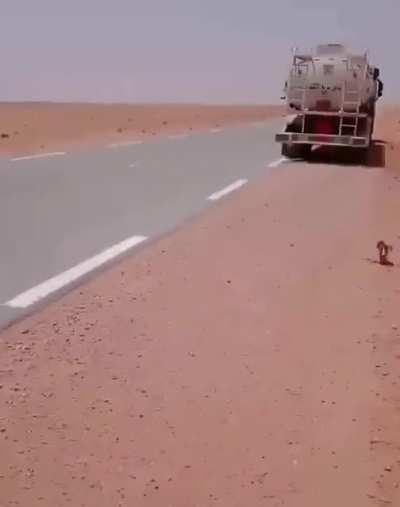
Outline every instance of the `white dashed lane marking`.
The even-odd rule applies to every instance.
[[[279,159],[270,163],[268,166],[268,167],[273,168],[277,167],[283,163],[287,162],[289,160],[285,157],[283,157]]]
[[[143,236],[133,236],[111,247],[88,259],[60,274],[55,276],[24,292],[7,302],[3,305],[12,308],[26,308],[52,294],[75,281],[99,267],[131,249],[146,240],[147,238]]]
[[[112,149],[123,147],[126,147],[139,145],[143,144],[144,141],[142,140],[133,140],[131,141],[124,141],[107,145],[107,148]]]
[[[174,134],[176,135],[172,135],[168,136],[169,139],[174,140],[184,139],[190,136],[188,135],[190,134]]]
[[[208,197],[208,200],[215,201],[238,189],[247,183],[249,181],[246,179],[239,179],[221,190],[214,193]]]
[[[38,159],[43,159],[52,157],[63,156],[67,154],[64,152],[53,152],[51,153],[43,153],[24,156],[12,158],[11,160],[12,162],[23,161]]]

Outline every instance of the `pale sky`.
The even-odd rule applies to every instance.
[[[391,100],[400,99],[400,0],[122,0],[0,0],[0,60],[1,64],[0,100],[23,100],[161,102],[256,103],[278,102],[290,59],[290,47],[297,46],[308,48],[319,42],[342,42],[358,49],[369,49],[374,63],[381,67],[386,97]]]

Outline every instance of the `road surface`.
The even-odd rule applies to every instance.
[[[224,129],[213,129],[208,132],[160,138],[140,144],[135,142],[107,146],[100,150],[75,153],[53,153],[0,160],[0,225],[1,237],[0,262],[0,328],[63,290],[67,289],[106,262],[138,245],[145,239],[150,240],[172,229],[189,217],[197,214],[215,201],[242,186],[249,180],[264,173],[270,164],[279,163],[279,147],[273,140],[274,133],[281,127],[281,119]]]

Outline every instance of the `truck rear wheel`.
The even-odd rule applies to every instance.
[[[302,158],[304,159],[308,158],[311,152],[311,145],[307,144],[294,144],[282,143],[282,156],[286,157],[290,159]]]
[[[311,144],[303,144],[305,145],[301,145],[301,156],[303,159],[307,159],[309,158],[311,154],[312,146]]]
[[[359,163],[368,167],[373,166],[375,162],[376,155],[373,144],[371,146],[361,149],[359,159]]]

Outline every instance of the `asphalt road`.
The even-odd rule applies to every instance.
[[[152,239],[176,227],[188,217],[200,212],[249,180],[266,172],[270,163],[279,159],[279,147],[272,138],[282,124],[281,119],[268,122],[193,134],[188,136],[159,138],[137,145],[107,147],[85,152],[63,154],[46,158],[0,159],[0,226],[1,236],[0,259],[0,328],[5,326],[51,296],[81,280],[86,271],[93,271],[98,264],[96,257],[99,253],[130,238],[139,236]],[[94,262],[69,277],[62,274],[94,257]],[[118,247],[110,253],[110,259],[119,251]],[[22,304],[18,297],[28,292]],[[45,282],[61,275],[54,283]],[[29,293],[39,286],[40,290],[33,294]],[[130,243],[123,248],[129,251]]]

